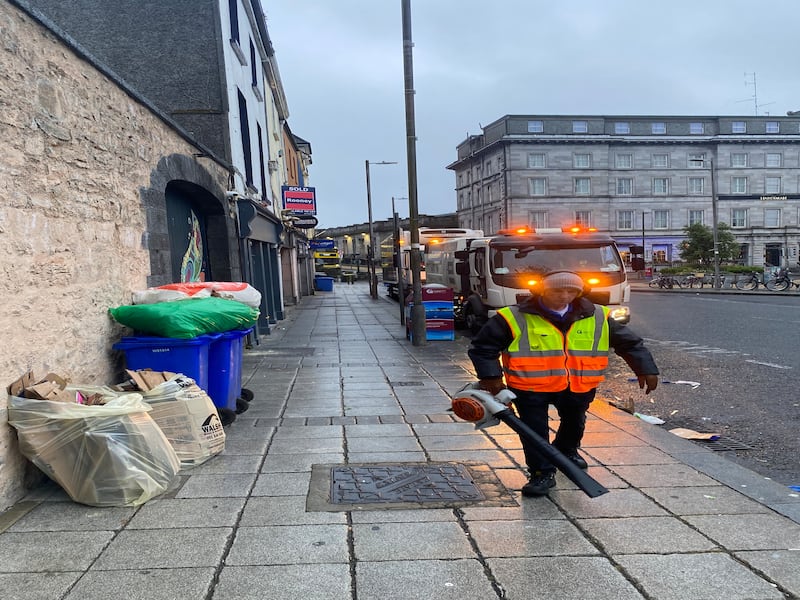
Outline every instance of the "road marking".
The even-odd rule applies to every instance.
[[[792,369],[792,367],[790,366],[781,365],[773,363],[765,362],[749,359],[745,359],[745,362],[766,366],[779,369]]]

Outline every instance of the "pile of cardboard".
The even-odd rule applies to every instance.
[[[67,380],[56,374],[50,373],[37,381],[32,371],[26,373],[8,387],[8,393],[13,396],[21,397],[30,399],[63,402],[71,402],[86,405],[97,405],[106,403],[104,397],[101,393],[87,393],[76,390],[67,390]]]

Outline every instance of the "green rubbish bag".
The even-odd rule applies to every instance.
[[[109,309],[110,314],[114,320],[137,331],[153,335],[181,339],[190,339],[206,333],[216,333],[244,329],[253,326],[259,317],[259,311],[238,301],[215,297],[206,297],[150,304],[128,305]]]

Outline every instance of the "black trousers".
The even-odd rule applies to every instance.
[[[596,393],[596,389],[583,393],[572,392],[568,389],[558,392],[538,392],[526,391],[510,388],[517,396],[513,403],[519,418],[543,439],[549,441],[549,424],[548,411],[551,404],[555,407],[559,415],[560,423],[552,443],[556,448],[565,453],[574,453],[579,447],[585,431],[586,412]],[[540,472],[555,472],[555,468],[550,461],[537,452],[533,446],[524,436],[520,436],[527,466],[531,475]]]

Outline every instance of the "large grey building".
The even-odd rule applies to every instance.
[[[448,166],[456,175],[457,211],[460,226],[492,232],[512,226],[555,227],[578,224],[595,227],[614,236],[627,259],[627,248],[644,243],[647,263],[665,264],[679,260],[679,243],[685,238],[684,227],[697,222],[713,228],[715,197],[718,223],[727,223],[741,246],[740,263],[754,265],[797,265],[800,239],[800,116],[728,116],[724,117],[672,116],[595,116],[507,115],[482,128],[482,133],[469,137],[457,146],[458,159]]]

